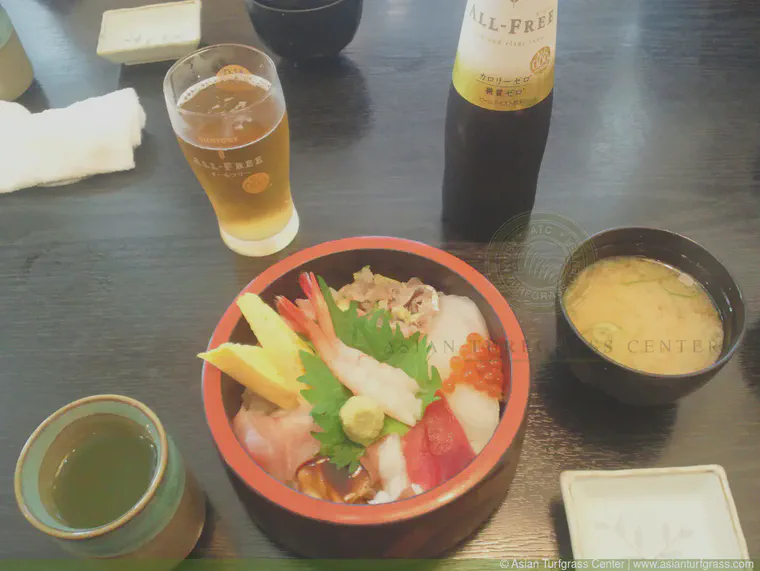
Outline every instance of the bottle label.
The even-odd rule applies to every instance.
[[[553,89],[557,17],[557,0],[468,0],[453,73],[453,83],[459,94],[469,102],[485,109],[510,111],[530,108],[545,99]]]

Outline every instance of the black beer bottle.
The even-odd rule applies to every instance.
[[[556,35],[557,0],[468,0],[454,69],[447,110],[445,138],[445,168],[443,186],[443,217],[447,230],[459,237],[481,241],[489,240],[503,223],[515,216],[532,210],[535,200],[537,181],[548,135],[552,108]]]

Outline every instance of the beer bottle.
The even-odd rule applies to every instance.
[[[538,175],[548,135],[552,107],[557,17],[557,0],[468,0],[459,43],[448,101],[445,134],[445,168],[443,186],[443,218],[447,229],[464,238],[475,240],[489,240],[504,222],[517,215],[531,211],[534,205]]]

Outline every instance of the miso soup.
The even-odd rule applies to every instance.
[[[584,269],[569,286],[563,297],[567,312],[572,323],[586,340],[607,357],[625,366],[647,373],[667,375],[686,374],[701,370],[716,362],[722,350],[724,331],[718,311],[710,297],[701,285],[689,275],[660,262],[643,257],[623,256],[601,260]]]

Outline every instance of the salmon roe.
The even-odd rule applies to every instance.
[[[453,392],[457,383],[468,383],[478,390],[498,399],[502,397],[504,379],[500,352],[498,347],[493,341],[485,339],[477,333],[471,333],[467,338],[466,343],[460,348],[459,353],[451,358],[451,374],[443,384],[442,389],[445,393]]]

